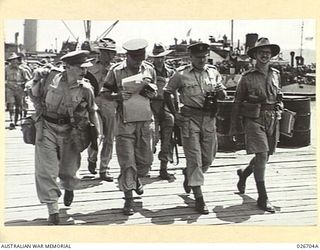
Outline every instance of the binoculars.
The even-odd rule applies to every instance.
[[[212,114],[216,114],[217,112],[217,96],[216,92],[212,91],[205,93],[205,100],[203,108],[204,111],[208,111],[212,113]]]

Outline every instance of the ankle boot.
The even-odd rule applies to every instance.
[[[187,173],[186,172],[186,168],[184,168],[183,171],[184,179],[183,186],[186,193],[190,193],[191,192],[191,188],[188,183]]]
[[[113,176],[107,171],[105,172],[103,172],[99,174],[99,176],[101,180],[109,182],[113,182]]]
[[[134,214],[133,205],[133,198],[125,198],[125,203],[123,209],[124,216],[125,215],[132,215]]]
[[[198,213],[203,214],[208,214],[209,212],[207,207],[204,201],[203,197],[198,197],[200,198],[196,198],[195,203],[195,208]]]
[[[96,162],[94,162],[88,161],[88,169],[91,174],[97,174],[96,167]]]
[[[168,174],[167,167],[168,162],[166,161],[161,161],[160,170],[160,178],[164,180],[169,180],[174,177],[173,176],[173,175],[169,173]]]
[[[250,162],[249,164],[244,170],[240,169],[237,170],[237,175],[239,176],[239,180],[237,184],[237,187],[240,194],[244,194],[245,192],[246,185],[246,181],[247,177],[249,177],[253,172],[253,163],[254,157]]]
[[[49,214],[48,220],[46,221],[48,221],[48,225],[57,225],[61,222],[60,221],[59,213],[52,213],[54,214]]]
[[[138,195],[142,195],[144,193],[143,186],[139,178],[137,178],[137,182],[135,191]]]
[[[256,184],[259,196],[257,202],[258,207],[263,210],[271,213],[275,213],[275,209],[271,203],[269,202],[265,186],[265,182],[263,181],[259,181],[261,182],[257,182]]]
[[[64,197],[64,205],[66,206],[70,206],[72,203],[74,198],[74,194],[73,190],[65,190]]]

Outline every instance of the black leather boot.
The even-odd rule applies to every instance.
[[[139,178],[137,178],[137,185],[135,191],[138,195],[142,195],[144,193],[143,186]]]
[[[97,174],[96,169],[96,162],[94,162],[88,161],[88,169],[91,174]]]
[[[99,174],[101,180],[103,180],[109,182],[113,182],[113,178],[109,172],[107,171],[108,172],[103,172]]]
[[[271,213],[275,213],[275,209],[268,199],[267,192],[266,193],[265,182],[263,181],[259,181],[261,182],[257,182],[256,184],[259,196],[257,202],[258,207],[263,210]]]
[[[133,198],[125,198],[125,203],[123,209],[124,216],[125,215],[132,215],[134,214],[133,205]]]
[[[186,193],[190,193],[191,192],[191,188],[188,184],[188,181],[186,172],[186,168],[184,169],[183,170],[184,179],[183,186]]]
[[[248,177],[253,173],[253,169],[254,157],[250,162],[249,164],[244,170],[240,169],[237,170],[237,175],[239,176],[239,180],[237,184],[237,187],[240,194],[244,194],[245,192],[246,185],[246,181],[247,177]]]
[[[175,176],[172,174],[168,173],[166,169],[161,169],[160,172],[160,178],[163,180],[169,180],[173,178]]]
[[[209,211],[204,201],[203,197],[198,197],[200,198],[196,198],[195,203],[195,207],[196,211],[200,213],[201,214],[208,214],[209,212]]]
[[[64,204],[65,206],[69,206],[71,205],[73,201],[74,195],[73,191],[65,190],[64,197]]]
[[[168,174],[167,167],[168,162],[166,161],[161,160],[160,167],[160,178],[164,180],[171,180],[169,179],[173,178],[174,175],[173,175],[169,173]]]
[[[57,225],[61,222],[60,221],[59,213],[52,213],[54,214],[49,214],[48,220],[48,224],[51,225]]]

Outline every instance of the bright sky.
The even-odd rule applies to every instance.
[[[200,21],[196,20],[176,21],[159,20],[151,21],[120,21],[108,35],[116,41],[120,48],[124,42],[132,38],[145,38],[149,43],[149,49],[151,51],[153,42],[161,42],[165,45],[174,44],[174,37],[178,38],[178,42],[186,38],[187,31],[191,29],[190,37],[196,40],[200,39],[207,43],[210,35],[220,39],[225,34],[231,39],[231,20],[216,20]],[[257,33],[261,36],[268,37],[271,43],[277,43],[283,49],[300,49],[302,21],[304,23],[303,28],[303,49],[315,49],[315,39],[316,24],[315,20],[309,19],[285,19],[281,20],[271,19],[265,20],[234,20],[234,42],[236,47],[239,38],[241,44],[245,42],[245,35],[248,33]],[[57,49],[60,50],[62,42],[67,39],[75,40],[61,20],[39,20],[38,25],[38,32],[37,49],[41,51],[45,49],[55,49],[57,40]],[[14,33],[19,31],[19,43],[23,43],[23,26],[24,20],[7,20],[5,23],[5,42],[14,42]],[[64,20],[73,33],[80,41],[84,41],[85,37],[83,20]],[[92,21],[91,30],[91,39],[94,40],[104,32],[115,20],[110,21]],[[314,39],[304,39],[311,36]]]

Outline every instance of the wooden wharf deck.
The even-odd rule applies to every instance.
[[[315,102],[312,102],[311,130],[312,134],[311,145],[299,148],[278,148],[276,154],[271,157],[267,167],[266,180],[269,198],[278,211],[274,214],[269,214],[257,209],[256,204],[257,195],[253,175],[248,179],[246,193],[243,195],[237,194],[236,184],[237,180],[236,170],[240,167],[245,167],[253,155],[246,155],[244,150],[233,152],[218,152],[216,160],[205,175],[204,196],[210,211],[209,215],[199,215],[193,210],[194,202],[193,195],[185,194],[182,186],[183,180],[182,169],[185,165],[185,158],[180,159],[180,165],[169,165],[169,170],[175,173],[175,179],[169,182],[158,178],[160,163],[155,155],[150,177],[141,179],[144,185],[144,194],[140,197],[135,195],[134,204],[136,213],[129,217],[122,214],[123,201],[123,193],[118,190],[116,178],[112,183],[102,181],[88,172],[86,151],[83,155],[79,175],[81,179],[80,187],[75,191],[75,197],[71,207],[64,207],[62,196],[59,201],[62,225],[181,225],[221,225],[225,224],[234,225],[316,225],[318,221],[317,194],[316,148],[315,126]],[[5,226],[34,226],[47,225],[47,211],[46,206],[39,203],[36,193],[34,179],[34,147],[23,143],[20,127],[14,130],[6,130],[5,135]],[[114,155],[111,164],[111,172],[114,177],[118,176],[119,170],[116,155]]]

